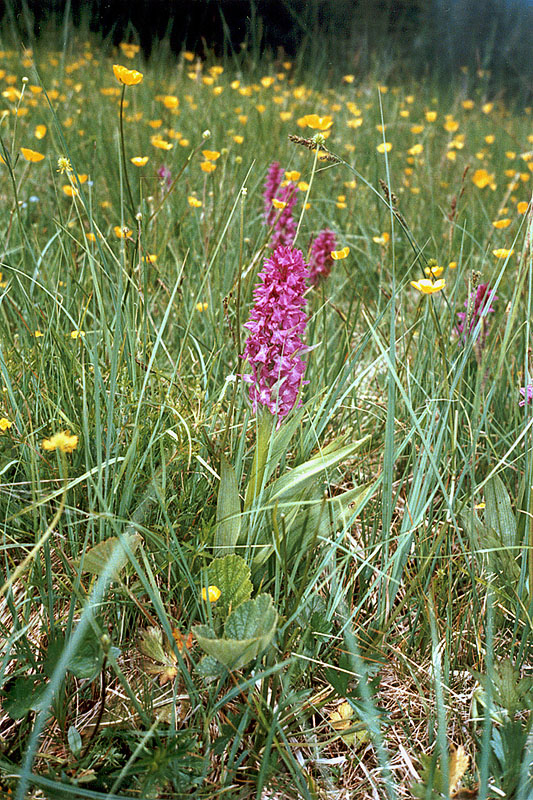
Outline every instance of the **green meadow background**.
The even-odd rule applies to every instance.
[[[172,51],[165,40],[146,59],[131,28],[119,47],[64,18],[35,40],[16,27],[13,12],[0,30],[0,505],[0,796],[20,798],[467,798],[531,798],[533,552],[531,375],[533,116],[528,84],[493,37],[463,60],[454,55],[447,73],[427,68],[431,25],[411,53],[360,44],[358,58],[344,58],[331,28],[322,47],[311,26],[294,56],[264,48],[250,32],[246,47]],[[241,375],[249,370],[242,355],[258,272],[271,253],[261,192],[272,161],[297,175],[297,246],[307,258],[312,240],[327,226],[348,255],[333,262],[330,277],[307,291],[307,367],[300,405],[280,423],[252,409]],[[318,131],[303,118],[313,114],[333,121],[323,141],[331,160],[288,137],[310,140]],[[113,75],[114,64],[143,73],[140,82],[126,87]],[[488,283],[492,309],[478,314],[473,295]],[[420,292],[420,281],[442,281],[439,291]],[[458,312],[467,314],[463,336]]]

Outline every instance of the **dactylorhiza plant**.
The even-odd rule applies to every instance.
[[[258,274],[259,281],[254,290],[254,302],[249,321],[244,325],[251,332],[245,344],[243,356],[250,365],[252,372],[242,377],[249,387],[249,394],[254,410],[260,405],[264,406],[281,421],[296,404],[307,364],[302,357],[309,349],[303,342],[307,320],[304,310],[306,285],[309,275],[308,267],[304,260],[302,252],[289,246],[278,245],[271,257],[265,260],[263,270]]]
[[[278,162],[272,162],[268,170],[263,194],[264,202],[264,216],[265,224],[270,227],[275,226],[270,243],[271,249],[276,250],[280,245],[287,246],[292,245],[295,237],[296,225],[292,212],[296,203],[298,188],[293,181],[283,181],[284,172]]]
[[[475,328],[480,318],[483,317],[482,322],[481,333],[477,343],[482,349],[485,344],[488,331],[488,321],[486,315],[495,311],[491,304],[493,301],[498,299],[488,283],[481,284],[472,291],[469,297],[464,304],[467,312],[458,312],[457,316],[459,317],[460,321],[457,325],[457,331],[465,343],[467,338],[467,333],[471,333]]]
[[[310,279],[311,284],[316,287],[321,279],[325,280],[329,276],[333,262],[332,253],[336,248],[336,237],[334,232],[327,228],[319,233],[312,243],[310,261],[309,265]]]

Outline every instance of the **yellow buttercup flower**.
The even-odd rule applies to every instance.
[[[333,120],[331,116],[320,117],[316,114],[309,114],[302,117],[297,121],[301,128],[306,126],[319,131],[327,131],[333,124]]]
[[[200,162],[200,167],[205,173],[209,173],[213,172],[216,168],[216,164],[215,164],[210,161],[202,161],[204,162]]]
[[[517,212],[520,214],[524,214],[527,210],[530,204],[526,201],[520,201],[517,205]]]
[[[42,445],[43,449],[50,451],[58,449],[62,452],[67,453],[71,453],[78,445],[78,435],[71,435],[69,430],[65,430],[65,431],[54,434],[51,438],[42,440]]]
[[[160,136],[156,134],[150,137],[150,141],[153,146],[159,149],[168,150],[172,149],[174,145],[164,139]]]
[[[202,207],[202,201],[197,198],[193,196],[189,196],[188,199],[188,205],[194,208],[198,208]]]
[[[207,161],[216,161],[220,156],[221,155],[219,151],[202,150],[202,154]]]
[[[435,277],[440,277],[440,276],[444,270],[445,269],[441,266],[436,265],[431,267],[426,267],[424,271],[426,275],[430,276],[432,275]]]
[[[424,294],[431,294],[436,293],[440,291],[445,288],[445,280],[441,279],[434,281],[425,278],[418,281],[411,281],[411,285],[419,291]]]
[[[122,51],[126,57],[130,59],[134,58],[139,51],[140,50],[140,46],[136,44],[132,43],[121,42],[119,46]]]
[[[206,591],[206,587],[202,588],[202,599],[205,601],[209,600],[210,604],[215,602],[221,597],[221,592],[219,588],[215,585],[209,585]]]
[[[275,208],[279,210],[283,209],[286,207],[287,203],[279,200],[275,198],[273,198],[271,202],[274,207]]]
[[[474,172],[472,179],[473,183],[479,188],[484,188],[488,185],[490,185],[494,179],[494,175],[489,174],[486,169],[479,169]]]
[[[116,78],[119,82],[127,86],[138,85],[143,79],[143,74],[137,70],[133,69],[129,69],[123,66],[114,64],[113,67],[113,71]]]
[[[4,432],[10,428],[13,424],[10,420],[3,416],[0,420],[0,432]]]
[[[119,226],[114,226],[113,230],[116,236],[121,239],[123,238],[127,238],[131,235],[132,231],[126,227],[123,228]]]
[[[346,246],[340,250],[336,251],[332,251],[330,254],[333,260],[339,260],[343,259],[347,257],[350,251],[350,247]]]
[[[509,257],[514,253],[514,249],[498,248],[492,251],[495,257],[500,259]]]
[[[140,167],[144,166],[148,162],[149,158],[148,156],[138,156],[136,157],[132,157],[130,160],[135,166]]]
[[[502,219],[494,220],[492,223],[493,227],[497,229],[502,229],[506,228],[511,224],[511,220],[508,218],[504,218]]]
[[[389,142],[381,142],[376,148],[377,152],[381,154],[383,154],[386,152],[390,152],[392,148],[392,144]]]
[[[20,147],[21,153],[25,160],[32,163],[36,163],[41,161],[46,157],[40,153],[29,148]]]
[[[165,95],[163,98],[163,103],[166,109],[174,109],[178,108],[179,104],[179,98],[175,96],[171,95]]]
[[[69,184],[62,186],[62,190],[64,194],[68,197],[75,197],[79,196],[79,193],[77,189]]]
[[[34,133],[35,138],[39,139],[39,140],[43,139],[46,134],[47,130],[47,129],[46,125],[42,124],[40,124],[36,126]]]
[[[448,132],[456,132],[459,127],[459,123],[455,120],[452,118],[450,118],[445,121],[443,128]]]

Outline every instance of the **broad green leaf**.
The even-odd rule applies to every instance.
[[[315,497],[315,502],[309,502],[308,495],[302,494],[298,498],[292,501],[289,508],[285,505],[272,511],[273,521],[281,535],[283,528],[286,532],[285,551],[290,557],[298,548],[305,549],[313,539],[320,541],[328,538],[333,529],[340,530],[350,523],[360,512],[379,484],[376,483],[354,488],[332,498]],[[269,543],[255,549],[253,565],[255,571],[274,551],[274,545]],[[278,516],[280,512],[284,512],[284,524],[281,526]]]
[[[217,602],[217,609],[223,609],[226,613],[231,609],[235,610],[239,605],[249,599],[253,588],[250,579],[250,569],[243,558],[235,554],[212,560],[208,568],[208,585],[214,585],[219,588],[221,595]]]
[[[70,750],[76,756],[81,752],[82,746],[82,741],[81,736],[79,732],[76,727],[70,726],[67,733],[67,737]]]
[[[67,669],[78,678],[92,680],[97,676],[100,671],[103,660],[103,651],[98,638],[90,625],[86,631],[75,653],[69,660]]]
[[[246,602],[233,611],[226,622],[224,630],[225,637],[237,639],[245,639],[260,636],[272,637],[277,621],[277,613],[273,605],[272,597],[268,594],[262,594],[254,599]]]
[[[311,459],[278,478],[270,488],[268,495],[268,502],[272,503],[282,499],[288,500],[298,492],[302,491],[324,471],[335,468],[345,459],[354,454],[371,437],[367,436],[349,445],[336,449],[323,451]]]
[[[515,546],[516,542],[516,533],[517,527],[515,517],[513,513],[509,496],[502,481],[498,475],[494,475],[486,484],[484,494],[486,506],[485,511],[485,520],[488,526],[492,528],[499,536],[503,545],[507,548],[511,548]]]
[[[4,698],[2,705],[3,710],[14,720],[21,719],[25,717],[30,710],[39,711],[40,707],[39,700],[46,687],[39,676],[19,676],[9,681],[2,691]]]
[[[206,655],[201,658],[201,659],[196,668],[197,673],[206,679],[213,679],[220,676],[223,672],[224,668],[218,660],[212,656]]]
[[[103,572],[107,564],[112,557],[115,559],[115,564],[114,575],[116,576],[120,571],[128,562],[128,555],[121,541],[118,537],[112,537],[101,542],[86,552],[83,561],[82,570],[98,576]],[[142,540],[141,534],[127,534],[123,537],[134,554]]]
[[[215,555],[224,555],[232,553],[239,539],[241,523],[241,505],[239,496],[237,480],[234,469],[227,459],[222,454],[220,468],[220,483],[217,502],[217,524],[214,541]]]
[[[226,623],[224,638],[217,638],[215,633],[210,627],[203,625],[194,627],[193,632],[199,644],[207,653],[229,669],[233,670],[241,668],[254,659],[268,646],[274,635],[277,623],[277,613],[273,605],[271,595],[261,595],[242,604],[230,615]]]

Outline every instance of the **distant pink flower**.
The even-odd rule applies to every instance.
[[[167,166],[163,165],[157,170],[158,177],[162,180],[160,181],[165,184],[168,189],[172,183],[172,174],[170,169]]]
[[[533,401],[533,384],[527,384],[527,386],[519,389],[520,394],[521,394],[523,399],[519,402],[519,406],[524,406],[526,403],[529,404]]]
[[[470,300],[466,300],[464,305],[467,310],[472,298],[474,298],[474,304],[469,327],[469,332],[473,331],[482,315],[483,315],[483,320],[480,343],[483,348],[488,331],[488,320],[486,314],[492,313],[496,310],[489,304],[499,298],[493,292],[488,283],[478,285],[478,287],[470,296]],[[457,326],[457,333],[463,337],[463,341],[466,341],[466,322],[467,312],[458,312],[457,315],[461,321]]]
[[[327,228],[322,230],[314,240],[311,247],[311,254],[309,266],[311,285],[316,286],[321,278],[326,279],[330,273],[333,260],[330,253],[336,249],[336,237],[334,232]]]
[[[298,188],[293,182],[288,182],[285,186],[281,186],[284,175],[284,171],[278,162],[272,162],[268,170],[263,194],[264,204],[264,216],[265,224],[270,227],[275,226],[269,246],[274,250],[280,245],[287,246],[292,245],[296,231],[296,225],[293,215],[293,209],[296,203]],[[272,205],[273,198],[287,205],[280,211]]]
[[[244,375],[243,379],[249,386],[250,400],[255,411],[258,404],[265,406],[281,421],[296,404],[306,367],[302,356],[308,349],[303,340],[307,321],[307,317],[303,309],[306,303],[304,296],[309,272],[301,251],[281,244],[265,262],[254,291],[254,306],[250,314],[250,320],[244,325],[251,332],[245,344],[243,356],[250,364],[253,373]]]
[[[278,162],[272,162],[268,168],[266,181],[264,185],[263,197],[264,201],[264,217],[266,224],[269,224],[269,220],[275,218],[275,212],[272,216],[273,209],[272,200],[278,196],[277,194],[283,179],[284,172],[281,166]]]

